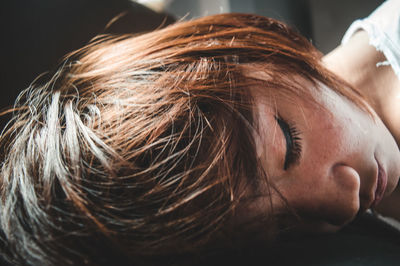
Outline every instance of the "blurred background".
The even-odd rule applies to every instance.
[[[227,0],[76,0],[3,0],[0,9],[0,24],[2,36],[2,50],[0,64],[0,82],[1,86],[0,105],[0,111],[12,105],[19,92],[28,86],[39,74],[55,69],[64,55],[83,46],[98,34],[105,33],[117,34],[124,33],[139,33],[162,27],[181,19],[185,20],[207,15],[229,12],[237,12],[254,13],[279,19],[291,25],[312,41],[323,53],[327,53],[339,44],[344,32],[353,20],[366,16],[383,1],[378,0]],[[0,121],[0,125],[7,121],[8,117],[2,117]]]
[[[345,31],[354,19],[365,17],[384,1],[382,0],[138,0],[139,3],[145,4],[158,10],[164,10],[177,18],[182,18],[189,19],[212,14],[235,12],[253,13],[278,19],[286,22],[299,30],[304,35],[308,37],[322,52],[326,53],[330,51],[338,45]]]

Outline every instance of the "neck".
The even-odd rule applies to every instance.
[[[383,65],[376,67],[377,63],[387,61],[383,53],[377,51],[373,46],[369,45],[368,35],[363,31],[359,31],[344,45],[340,46],[328,54],[322,59],[326,67],[345,80],[360,91],[366,98],[368,102],[385,124],[394,137],[400,148],[400,81],[392,69],[389,65]]]

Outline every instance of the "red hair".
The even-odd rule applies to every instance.
[[[57,265],[86,262],[95,265],[112,263],[119,257],[138,264],[144,257],[189,252],[203,249],[223,236],[234,234],[231,224],[237,205],[249,199],[244,192],[250,187],[256,197],[259,182],[269,182],[256,157],[253,136],[256,127],[249,88],[262,82],[266,88],[297,97],[307,97],[306,90],[289,77],[299,76],[314,82],[319,81],[362,106],[360,96],[320,65],[321,54],[304,38],[280,22],[260,16],[239,14],[222,14],[179,23],[160,30],[138,36],[100,37],[89,45],[68,56],[60,69],[45,85],[27,89],[20,97],[11,126],[2,138],[3,164],[1,175],[1,228],[4,253],[11,261],[36,265]],[[248,76],[244,70],[249,64],[263,66],[262,71],[272,78],[267,81]]]

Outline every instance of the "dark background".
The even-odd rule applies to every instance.
[[[163,24],[167,25],[175,20],[171,17],[164,14],[158,14],[149,9],[128,0],[10,0],[1,2],[0,9],[1,45],[0,72],[0,111],[12,105],[20,91],[28,87],[37,76],[43,73],[54,70],[64,55],[77,49],[88,43],[95,35],[103,33],[134,33],[153,30]],[[126,14],[109,28],[105,29],[109,21],[121,13]],[[0,117],[0,126],[4,125],[10,116]]]

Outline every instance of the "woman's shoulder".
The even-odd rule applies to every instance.
[[[385,2],[381,5],[372,13],[368,17],[354,21],[345,34],[342,40],[342,44],[347,43],[350,39],[357,31],[362,30],[366,31],[369,37],[369,42],[379,51],[383,52],[387,60],[387,61],[379,63],[385,65],[390,64],[400,80],[400,0],[390,0]]]

